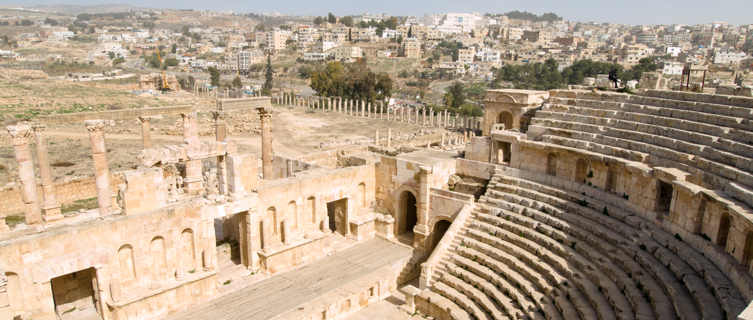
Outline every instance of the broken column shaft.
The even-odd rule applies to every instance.
[[[43,217],[45,221],[53,221],[62,218],[60,206],[56,199],[51,168],[49,160],[49,156],[47,148],[47,144],[44,137],[44,133],[45,125],[37,124],[33,126],[33,128],[35,134],[37,155],[42,183],[43,200],[42,209]]]
[[[274,158],[272,144],[273,142],[271,130],[271,112],[262,107],[256,109],[258,110],[260,117],[262,135],[262,165],[263,179],[268,180],[274,178],[274,170],[273,166]]]
[[[29,145],[31,137],[31,127],[27,124],[19,124],[6,127],[11,136],[19,171],[19,176],[21,184],[22,197],[25,208],[25,215],[26,223],[30,225],[42,222],[40,205],[38,201],[36,179],[31,151]]]

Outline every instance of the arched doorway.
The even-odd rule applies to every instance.
[[[429,252],[433,252],[433,251],[441,240],[444,235],[449,228],[452,223],[446,220],[441,220],[436,222],[432,231],[431,236],[431,246]]]
[[[400,196],[400,217],[399,221],[401,221],[400,226],[399,224],[398,234],[403,235],[403,234],[410,235],[412,238],[414,228],[417,222],[417,213],[416,198],[412,192],[408,191],[403,191]]]
[[[498,116],[497,123],[499,123],[504,124],[505,128],[505,130],[509,130],[513,129],[513,118],[511,113],[506,111],[501,111]]]

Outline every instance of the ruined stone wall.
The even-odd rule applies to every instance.
[[[0,269],[17,275],[22,287],[21,292],[9,292],[10,301],[18,301],[10,306],[13,314],[25,314],[27,319],[56,319],[51,284],[52,279],[91,268],[95,270],[96,283],[99,289],[94,291],[107,319],[143,319],[160,316],[207,299],[215,294],[216,253],[212,220],[203,201],[196,199],[158,210],[147,214],[111,216],[75,225],[57,227],[52,230],[0,242]]]
[[[253,109],[259,107],[271,107],[271,97],[248,97],[250,98],[227,99],[218,99],[218,106],[221,106],[221,110],[227,111],[247,109]]]
[[[467,159],[458,158],[456,161],[456,173],[459,175],[472,177],[481,179],[486,180],[490,180],[494,173],[495,166],[487,162],[469,160]]]
[[[284,220],[288,221],[290,230],[294,237],[319,229],[320,223],[327,215],[327,203],[342,199],[347,199],[347,214],[349,218],[355,218],[369,210],[374,202],[375,179],[373,164],[332,170],[315,170],[302,173],[297,177],[268,181],[263,181],[259,188],[259,199],[258,212],[264,214],[272,209],[278,216],[277,222]],[[360,183],[364,185],[365,199],[362,199],[359,188]],[[312,197],[314,201],[314,207],[310,207]]]
[[[55,192],[56,198],[62,205],[66,205],[78,200],[88,199],[96,196],[96,185],[94,177],[83,177],[59,183],[55,185]],[[10,188],[0,190],[0,217],[17,214],[22,214],[24,210],[24,204],[19,186],[15,186]],[[122,182],[121,174],[115,173],[111,175],[111,190],[117,190],[117,186]],[[41,185],[38,185],[38,195],[42,196]]]
[[[144,116],[150,116],[174,114],[187,113],[192,111],[193,106],[189,105],[176,106],[149,108],[130,109],[90,112],[85,112],[66,114],[57,114],[53,116],[46,116],[40,117],[36,120],[46,124],[53,124],[81,122],[85,120],[97,119],[112,120],[132,120]]]

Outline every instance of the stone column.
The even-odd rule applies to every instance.
[[[250,211],[242,212],[243,225],[242,223],[242,241],[241,246],[242,250],[241,255],[242,263],[246,268],[256,272],[259,268],[259,261],[258,252],[261,248],[260,244],[261,240],[259,233],[259,227],[257,219],[257,215],[253,214]]]
[[[391,128],[388,128],[387,139],[387,148],[391,148],[391,139],[392,135],[391,132]]]
[[[416,112],[415,123],[418,124],[420,124],[420,117],[419,110],[417,107]]]
[[[428,224],[429,220],[430,190],[431,189],[430,185],[432,178],[432,167],[426,166],[419,166],[419,189],[418,193],[419,199],[417,199],[417,223],[414,229],[414,248],[423,248],[423,245],[430,232]]]
[[[95,175],[99,209],[100,216],[104,216],[111,213],[112,203],[112,195],[110,183],[110,175],[107,157],[107,152],[104,135],[104,130],[106,122],[103,120],[86,120],[85,124],[89,133],[92,149],[92,155],[94,163]]]
[[[34,124],[33,129],[35,134],[36,142],[37,159],[38,161],[42,183],[43,199],[42,210],[44,221],[54,221],[62,218],[60,206],[56,199],[56,194],[55,194],[51,167],[50,165],[47,144],[44,137],[44,132],[45,126],[40,124]]]
[[[366,104],[364,100],[362,100],[361,99],[360,104],[361,117],[366,117]]]
[[[426,118],[427,113],[426,110],[427,112],[426,108],[423,108],[422,111],[422,124],[424,127],[427,123],[426,124],[427,116]]]
[[[372,104],[370,101],[367,106],[367,117],[373,117],[372,113],[374,113],[374,111],[372,109]]]
[[[215,123],[216,142],[220,143],[224,143],[227,148],[226,142],[227,134],[227,127],[225,119],[225,115],[224,111],[217,111],[212,113]],[[217,157],[217,165],[218,193],[223,195],[227,193],[227,164],[225,155],[221,155]]]
[[[182,113],[183,123],[184,143],[187,144],[188,154],[188,159],[185,164],[186,175],[184,181],[184,188],[186,193],[192,195],[196,195],[200,193],[202,189],[202,185],[203,181],[202,176],[202,164],[200,159],[193,159],[192,156],[200,147],[198,128],[197,113],[194,111],[186,113]]]
[[[448,114],[447,110],[444,110],[444,116],[443,118],[444,122],[444,126],[447,127],[449,123],[448,120]]]
[[[141,116],[137,118],[140,123],[141,123],[142,139],[143,149],[147,149],[152,147],[152,144],[150,132],[150,122],[152,118],[152,117],[145,116]]]
[[[271,130],[271,113],[263,107],[257,108],[258,113],[259,111],[261,125],[262,137],[262,165],[263,179],[268,180],[274,179],[274,157],[272,145],[273,141]]]
[[[21,184],[22,198],[25,208],[25,216],[26,224],[30,225],[37,224],[42,222],[41,209],[38,199],[37,192],[36,178],[32,154],[29,145],[31,139],[32,127],[25,123],[15,125],[6,127],[12,139],[12,143],[14,147],[15,157],[18,164],[20,182]]]

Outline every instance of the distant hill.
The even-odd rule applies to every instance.
[[[57,13],[69,15],[77,15],[83,13],[95,14],[100,13],[125,12],[141,8],[126,4],[112,4],[90,5],[70,5],[62,4],[40,5],[27,5],[7,5],[3,7],[22,7],[28,9],[37,10],[45,12]]]

